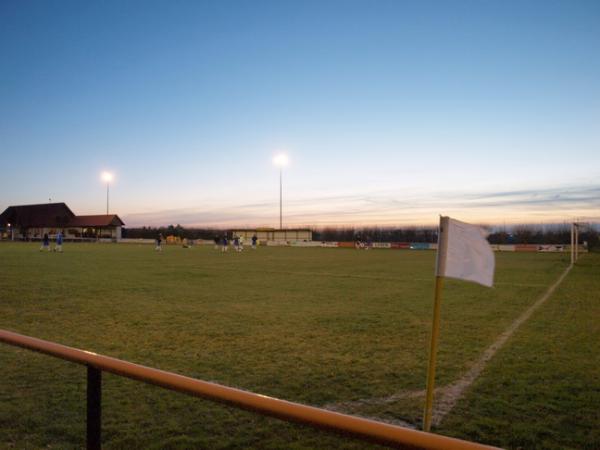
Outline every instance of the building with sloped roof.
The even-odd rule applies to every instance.
[[[123,222],[116,214],[100,215],[90,215],[76,216],[65,203],[49,203],[44,204],[9,206],[0,216],[0,230],[4,230],[4,235],[12,239],[21,239],[26,240],[41,239],[45,233],[52,237],[61,231],[66,239],[101,239],[120,240]]]

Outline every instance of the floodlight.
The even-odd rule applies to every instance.
[[[289,161],[289,159],[287,155],[283,153],[280,153],[274,157],[273,162],[276,166],[283,167],[288,165]]]

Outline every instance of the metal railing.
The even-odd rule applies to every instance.
[[[0,329],[0,342],[50,355],[62,359],[87,366],[87,449],[101,449],[101,388],[103,371],[176,391],[241,408],[292,422],[296,422],[353,436],[360,439],[400,448],[443,449],[447,450],[460,449],[494,449],[489,446],[411,429],[278,399],[242,390],[200,380],[152,368],[39,339]]]

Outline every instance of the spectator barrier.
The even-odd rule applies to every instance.
[[[43,340],[0,329],[0,341],[10,345],[35,351],[75,363],[87,365],[87,449],[101,449],[101,404],[102,372],[106,371],[116,375],[151,384],[167,389],[253,411],[260,414],[350,435],[362,440],[375,442],[398,448],[433,449],[466,449],[481,450],[494,448],[481,444],[424,432],[376,421],[348,415],[261,395],[152,368]]]

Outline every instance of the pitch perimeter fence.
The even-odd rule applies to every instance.
[[[259,414],[278,418],[336,432],[363,440],[398,448],[422,449],[471,450],[495,449],[490,446],[411,429],[287,401],[180,375],[106,356],[23,335],[5,330],[0,330],[0,342],[38,352],[71,362],[87,366],[87,449],[101,449],[101,421],[102,375],[103,371],[160,387],[255,412]]]

